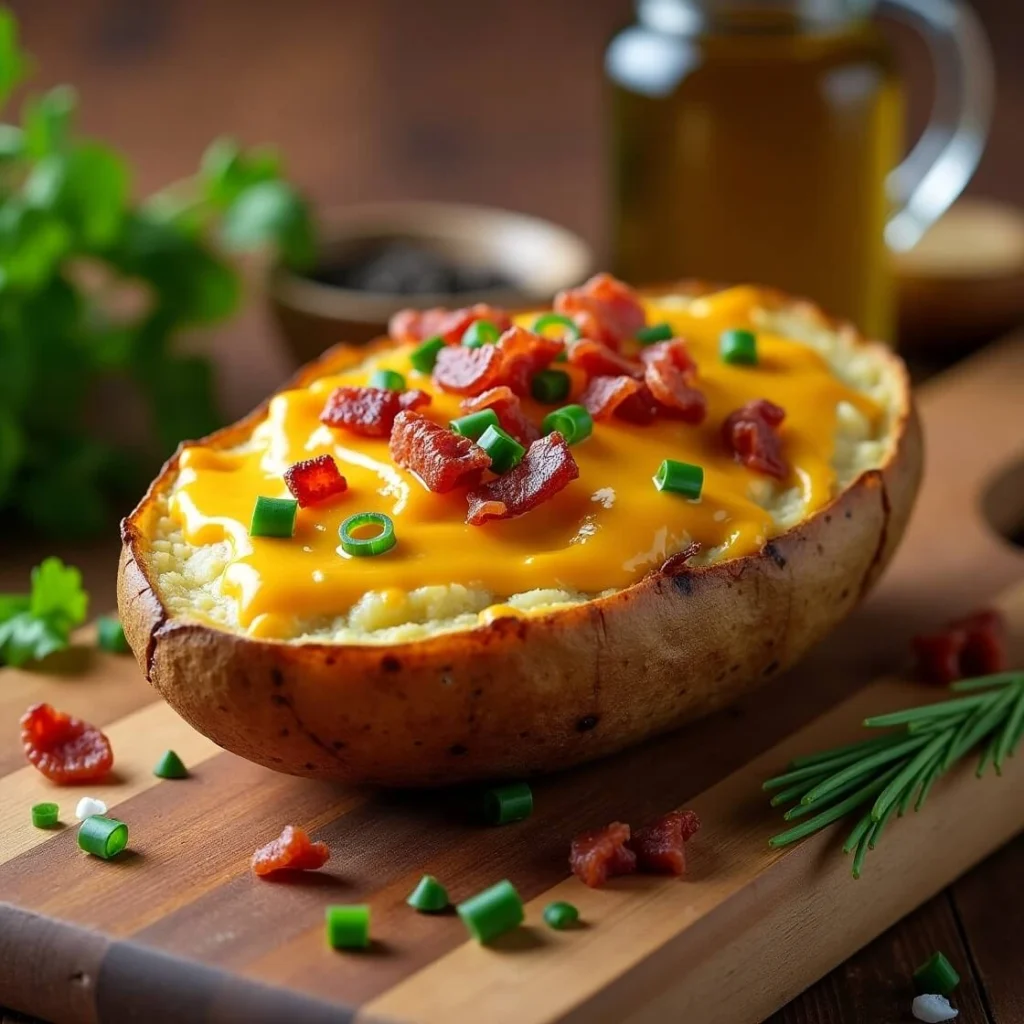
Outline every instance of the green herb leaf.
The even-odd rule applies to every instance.
[[[81,573],[77,568],[66,566],[59,558],[49,557],[33,570],[31,575],[30,614],[46,619],[65,633],[85,620],[88,606],[88,597],[83,589]]]
[[[4,103],[16,86],[23,80],[28,70],[28,62],[19,45],[17,22],[12,12],[6,8],[0,8],[0,104]]]
[[[184,439],[195,439],[205,436],[221,425],[216,406],[212,368],[207,360],[195,357],[168,357],[146,368],[140,380],[150,399],[154,414],[154,425],[161,441],[168,450]]]
[[[39,158],[64,151],[70,139],[73,118],[77,109],[77,92],[69,86],[59,86],[41,96],[33,97],[26,102],[22,118],[24,129],[24,147],[29,156]]]
[[[244,249],[268,245],[276,246],[287,264],[296,268],[311,265],[315,257],[315,244],[308,208],[304,200],[288,185],[281,181],[264,181],[244,190],[226,211],[222,232],[224,242],[231,248]]]
[[[19,666],[31,660],[38,660],[66,646],[72,629],[84,622],[89,599],[82,588],[81,574],[77,569],[67,566],[58,558],[50,557],[32,571],[30,595],[0,595],[0,661]]]
[[[277,179],[280,174],[280,159],[274,150],[260,147],[245,154],[233,139],[223,137],[214,141],[203,155],[199,177],[206,197],[218,210],[226,210],[246,190],[260,183]]]
[[[69,232],[60,221],[45,211],[29,207],[17,199],[11,199],[0,208],[0,271],[4,288],[25,291],[32,291],[44,286],[66,254],[70,239]]]
[[[0,624],[0,660],[12,666],[19,667],[32,660],[40,660],[66,646],[67,640],[48,621],[32,616],[28,611],[15,616]]]
[[[24,134],[20,128],[7,124],[0,124],[0,161],[11,161],[22,156],[25,151],[25,139]]]

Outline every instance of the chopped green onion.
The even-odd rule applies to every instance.
[[[370,909],[368,905],[333,905],[326,908],[325,916],[327,940],[332,949],[367,948],[370,943]]]
[[[744,329],[732,329],[722,333],[720,337],[720,355],[724,362],[735,365],[756,365],[758,361],[756,335],[751,331]]]
[[[563,901],[557,901],[546,906],[543,912],[543,919],[548,926],[556,930],[563,930],[571,927],[579,921],[579,911],[574,905]]]
[[[344,520],[339,529],[341,547],[347,554],[358,557],[365,557],[383,554],[392,549],[397,542],[392,520],[386,514],[373,512],[361,512],[353,515]],[[353,532],[366,527],[374,527],[377,531],[372,537],[356,537]]]
[[[98,815],[93,815],[85,819],[79,828],[77,836],[78,846],[86,852],[105,860],[111,859],[119,854],[126,848],[128,841],[128,827],[118,820]]]
[[[434,913],[444,910],[449,904],[448,894],[444,886],[434,877],[430,875],[424,875],[406,901],[409,906],[422,913]]]
[[[406,381],[402,374],[392,370],[386,369],[378,369],[372,375],[369,382],[369,386],[376,388],[395,391],[404,391],[406,388]]]
[[[913,979],[916,991],[921,994],[933,994],[948,996],[960,984],[960,976],[943,953],[937,952],[914,972]]]
[[[538,372],[531,378],[531,394],[534,399],[545,404],[553,404],[563,400],[568,396],[570,388],[570,378],[568,374],[559,370],[546,369]]]
[[[488,320],[479,320],[470,325],[462,335],[461,344],[466,347],[476,348],[486,344],[493,344],[498,341],[500,334],[498,327],[492,322]]]
[[[538,317],[534,322],[531,329],[535,334],[543,334],[550,327],[559,326],[565,328],[565,336],[572,341],[578,340],[581,336],[580,329],[573,319],[566,315],[552,312]]]
[[[131,652],[121,624],[117,617],[109,616],[101,616],[97,621],[97,642],[100,649],[112,653],[122,654]]]
[[[34,827],[42,829],[47,829],[52,828],[58,824],[59,816],[59,808],[58,804],[50,802],[45,802],[34,805],[31,809],[31,819]]]
[[[172,750],[166,750],[152,771],[159,778],[170,780],[177,780],[187,778],[189,773],[179,756]]]
[[[293,536],[298,506],[298,502],[292,498],[274,498],[259,495],[256,500],[250,526],[249,535],[255,537],[289,538]]]
[[[668,491],[681,494],[692,500],[700,499],[704,480],[704,471],[702,467],[669,459],[665,459],[661,464],[654,478],[655,487],[660,491]]]
[[[500,422],[493,409],[488,408],[463,416],[451,421],[449,425],[451,430],[455,433],[475,441],[484,433],[489,426],[500,427]]]
[[[593,428],[593,420],[590,414],[582,405],[572,404],[557,409],[547,415],[542,422],[542,433],[546,435],[557,430],[565,439],[570,446],[582,441],[591,435]]]
[[[520,925],[524,919],[524,911],[522,901],[513,885],[508,880],[504,880],[458,905],[456,909],[467,929],[478,942],[485,944]]]
[[[525,447],[520,444],[499,426],[490,425],[477,440],[477,444],[491,456],[491,470],[498,474],[502,474],[515,467],[522,459],[526,451]]]
[[[410,352],[410,363],[416,371],[426,374],[431,373],[435,366],[438,354],[445,346],[445,340],[439,336],[435,336],[424,341]]]
[[[484,794],[484,808],[485,816],[489,823],[497,825],[523,820],[529,817],[533,810],[533,795],[530,786],[523,782],[492,787]]]
[[[671,325],[665,322],[659,324],[645,327],[638,331],[636,335],[636,340],[643,345],[647,345],[662,341],[670,340],[674,335]]]

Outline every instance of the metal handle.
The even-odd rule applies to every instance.
[[[959,0],[882,0],[880,10],[919,29],[929,42],[936,69],[936,96],[930,124],[906,158],[891,174],[888,181],[889,196],[898,208],[886,225],[885,238],[892,251],[906,251],[914,246],[932,223],[944,213],[963,190],[977,168],[988,134],[994,94],[994,67],[988,40],[976,14]]]

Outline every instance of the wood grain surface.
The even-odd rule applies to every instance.
[[[80,855],[71,826],[52,833],[32,829],[26,809],[55,790],[20,760],[12,734],[0,742],[0,808],[8,824],[0,849],[0,1002],[57,1021],[185,1020],[316,1021],[357,1016],[362,1021],[556,1021],[759,1021],[1024,828],[1024,762],[984,784],[962,771],[938,790],[927,812],[897,823],[855,884],[830,832],[778,853],[765,842],[780,823],[758,787],[793,754],[850,738],[864,714],[918,700],[920,689],[897,678],[912,630],[996,599],[1013,625],[1014,658],[1024,660],[1024,555],[996,537],[980,515],[982,491],[1021,455],[1018,418],[1024,379],[1024,339],[1013,339],[926,387],[920,401],[929,446],[924,490],[904,547],[877,593],[798,669],[728,712],[613,759],[537,782],[535,816],[499,830],[476,827],[467,815],[464,796],[381,793],[284,777],[219,751],[153,698],[132,661],[93,650],[87,638],[66,656],[66,672],[3,670],[0,713],[7,721],[39,698],[88,716],[106,729],[117,753],[116,780],[94,789],[131,828],[130,851],[110,864]],[[705,821],[687,881],[633,877],[593,892],[566,875],[566,841],[577,830],[616,818],[639,823],[683,804],[695,807]],[[402,901],[424,871],[440,877],[456,901],[506,876],[528,902],[528,926],[488,950],[472,944],[455,915],[417,916]],[[327,871],[282,884],[257,880],[247,870],[251,851],[290,822],[307,826],[333,849]],[[334,953],[323,942],[323,908],[331,902],[369,902],[375,943],[365,954]],[[540,909],[552,898],[570,898],[582,909],[586,928],[556,935],[540,925]],[[908,947],[889,966],[890,1014],[905,1009],[906,966],[920,951]],[[166,747],[176,748],[193,770],[188,781],[158,781],[151,766]],[[1010,971],[994,945],[968,954],[961,973]],[[959,919],[942,902],[931,907],[932,935],[961,935]],[[78,792],[56,791],[67,822]],[[983,899],[964,897],[965,909],[990,915]],[[968,980],[965,1007],[985,1004]]]

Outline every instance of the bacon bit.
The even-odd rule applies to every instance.
[[[300,827],[288,825],[283,830],[280,836],[253,853],[251,864],[253,872],[260,877],[265,877],[279,871],[292,871],[315,870],[324,866],[330,858],[330,851],[324,842],[312,842],[308,834]]]
[[[917,661],[917,675],[922,681],[939,685],[947,685],[960,679],[1003,671],[1008,663],[1006,644],[1006,624],[999,612],[992,609],[985,609],[950,623],[937,633],[915,636],[912,642]]]
[[[637,871],[658,874],[683,875],[686,869],[685,844],[700,829],[700,821],[694,811],[672,811],[649,825],[636,830],[628,842],[629,849],[635,852]]]
[[[636,855],[627,845],[630,839],[630,826],[624,823],[613,822],[605,827],[584,832],[572,839],[569,861],[572,872],[589,887],[600,887],[612,876],[632,873],[636,868]]]
[[[640,354],[644,365],[644,380],[657,402],[668,409],[685,422],[695,424],[702,422],[706,416],[707,410],[705,397],[695,384],[697,377],[697,367],[683,339],[673,339],[650,346]]]
[[[645,383],[641,383],[639,391],[622,402],[616,409],[616,416],[620,419],[639,425],[647,425],[653,422],[664,409],[656,400],[648,387]]]
[[[300,507],[304,508],[321,503],[342,493],[347,489],[347,481],[341,474],[333,457],[327,454],[293,464],[284,474],[284,479],[289,490],[296,499]]]
[[[635,335],[646,324],[646,316],[636,291],[605,272],[594,276],[581,287],[560,292],[555,298],[554,309],[558,312],[571,316],[585,337],[601,342],[614,349],[620,348],[622,341]]]
[[[592,378],[580,398],[580,402],[595,420],[602,421],[608,420],[626,400],[632,398],[638,394],[643,386],[640,382],[629,376],[600,376]]]
[[[790,468],[781,451],[781,441],[776,431],[786,415],[782,408],[765,399],[758,399],[747,403],[729,415],[723,424],[722,435],[727,446],[733,451],[735,460],[755,471],[783,479],[788,475]]]
[[[491,388],[474,398],[465,399],[461,404],[462,411],[467,414],[477,412],[488,408],[493,410],[502,428],[518,441],[527,447],[540,436],[540,431],[528,418],[523,410],[519,397],[506,385]]]
[[[477,483],[484,469],[489,468],[491,460],[487,452],[472,441],[432,422],[423,415],[413,412],[402,412],[396,418],[390,440],[390,453],[396,464],[412,472],[434,493],[444,493],[461,484]]]
[[[331,427],[345,429],[362,436],[383,438],[389,436],[396,416],[403,410],[413,410],[430,404],[432,398],[426,393],[416,389],[401,392],[380,388],[343,386],[333,390],[320,416],[320,421]]]
[[[547,367],[564,348],[562,341],[546,337],[515,325],[503,333],[496,344],[503,360],[499,380],[518,395],[529,395],[531,377],[537,372]]]
[[[97,781],[107,775],[113,764],[113,752],[108,739],[98,728],[82,720],[56,710],[50,704],[40,703],[30,707],[20,719],[22,745],[28,761],[50,780],[60,785],[85,783]]]
[[[583,369],[590,377],[626,375],[632,377],[639,378],[643,376],[643,367],[621,355],[616,351],[600,342],[587,338],[583,338],[572,343],[567,350],[569,364]]]
[[[468,494],[469,509],[466,522],[472,525],[480,525],[488,519],[506,519],[524,514],[550,498],[579,476],[579,470],[568,446],[561,434],[555,431],[532,443],[518,465],[501,476]]]
[[[451,393],[469,396],[478,395],[496,384],[501,373],[503,362],[502,354],[495,345],[483,345],[476,348],[452,346],[440,350],[433,372],[433,380],[439,387]]]
[[[492,321],[500,332],[511,326],[511,317],[504,310],[484,304],[477,304],[471,307],[456,309],[436,308],[424,310],[406,309],[394,314],[389,323],[389,336],[398,343],[419,342],[435,336],[440,336],[450,345],[458,344],[465,332],[472,323],[482,320]]]

